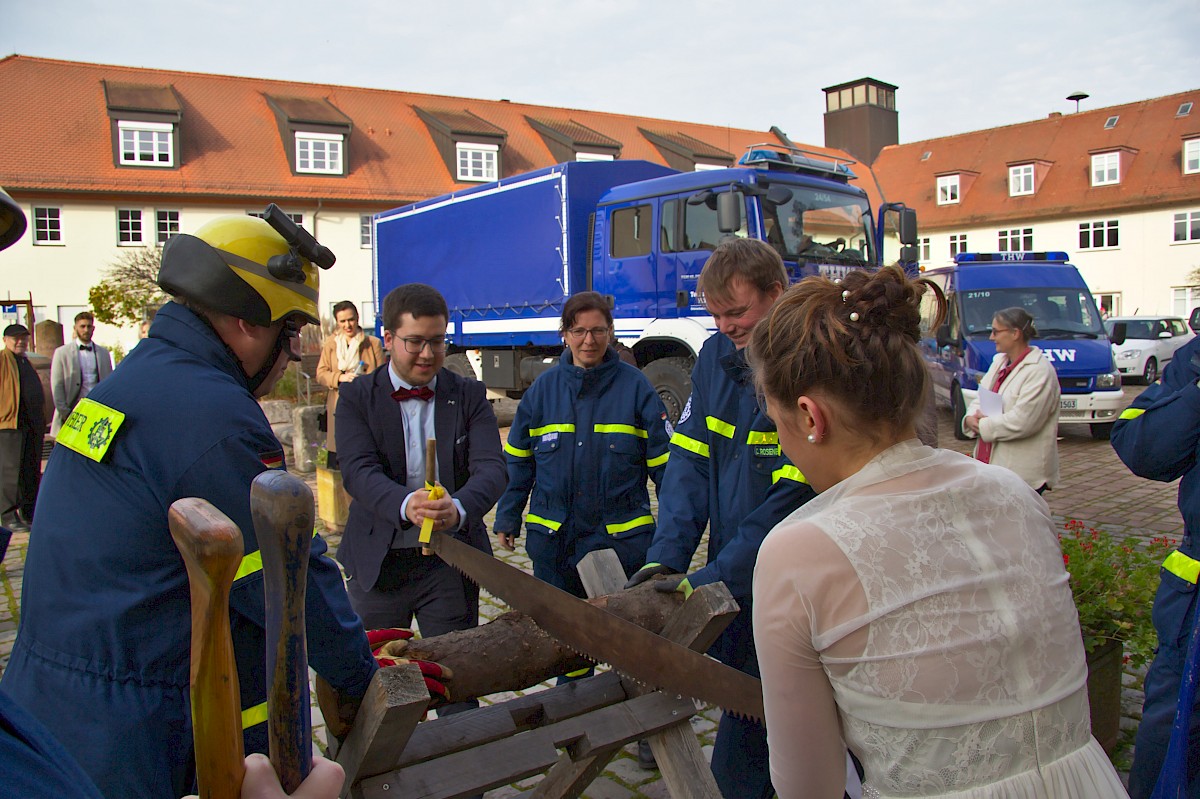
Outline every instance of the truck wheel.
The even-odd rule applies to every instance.
[[[456,353],[447,356],[444,365],[446,369],[460,376],[477,380],[478,378],[465,353]]]
[[[1143,371],[1142,378],[1145,384],[1149,385],[1155,382],[1158,376],[1158,364],[1156,358],[1150,357],[1147,361]]]
[[[684,357],[670,357],[653,361],[646,365],[642,371],[654,387],[664,405],[671,425],[676,424],[690,395],[691,385],[690,379],[692,359]]]
[[[959,440],[969,440],[969,436],[963,431],[962,423],[965,416],[966,408],[960,387],[956,383],[951,385],[950,389],[953,430],[955,438]]]
[[[1108,423],[1094,423],[1089,425],[1092,439],[1106,441],[1110,439],[1114,423],[1110,422]]]

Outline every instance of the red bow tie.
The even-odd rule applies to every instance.
[[[392,398],[398,402],[413,399],[418,399],[424,401],[431,400],[434,396],[434,391],[427,386],[421,386],[414,388],[401,388],[395,391],[391,394]]]

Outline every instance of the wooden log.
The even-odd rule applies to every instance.
[[[436,637],[407,641],[399,653],[390,643],[383,651],[409,658],[435,661],[452,669],[454,676],[449,688],[453,701],[524,689],[562,674],[587,667],[590,662],[543,631],[527,615],[510,612],[485,625]],[[652,580],[641,586],[587,601],[655,632],[659,632],[683,601],[681,593],[664,594],[653,590]]]

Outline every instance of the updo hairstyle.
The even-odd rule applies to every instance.
[[[851,271],[839,283],[824,277],[809,277],[787,290],[753,332],[749,352],[759,390],[784,406],[792,406],[797,398],[817,390],[850,414],[852,428],[876,441],[879,426],[898,432],[910,429],[927,401],[930,380],[917,344],[921,335],[920,300],[927,288],[936,292],[939,322],[945,311],[945,300],[938,288],[927,282],[909,280],[899,268],[888,266],[875,272]]]
[[[1011,307],[994,312],[993,318],[1000,321],[1004,326],[1016,330],[1022,338],[1023,342],[1027,343],[1038,336],[1032,315],[1020,307]]]

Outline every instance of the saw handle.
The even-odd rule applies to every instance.
[[[200,799],[238,799],[245,769],[238,677],[231,636],[229,608],[229,593],[244,552],[242,535],[236,524],[205,500],[185,497],[172,504],[167,515],[170,533],[183,559],[189,579],[192,623],[190,674],[192,724]]]
[[[251,512],[262,562],[266,620],[266,670],[270,681],[267,699],[269,754],[285,793],[293,793],[311,770],[312,754],[311,711],[305,625],[306,578],[314,524],[313,493],[303,481],[283,471],[271,469],[259,474],[251,485]]]
[[[426,444],[425,473],[425,478],[426,484],[430,491],[432,498],[433,487],[437,484],[436,439],[427,439]],[[427,557],[433,553],[428,546],[422,546],[422,554]]]

